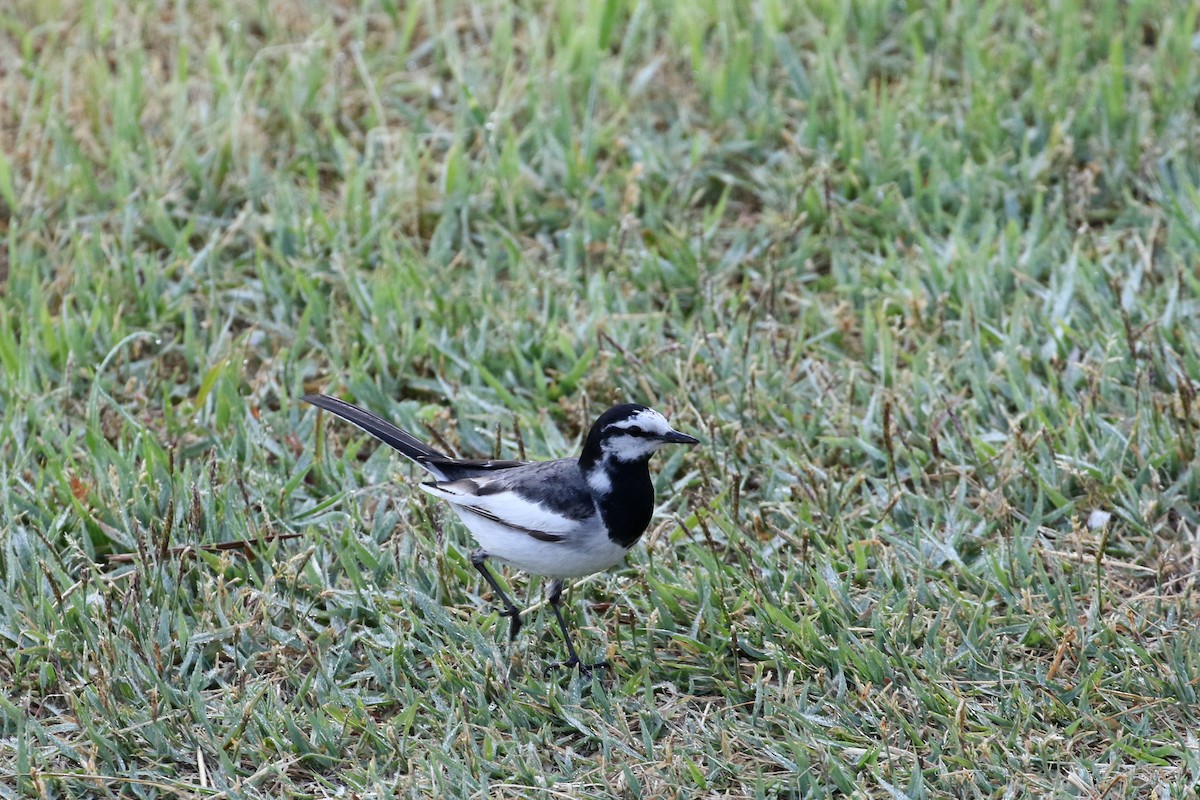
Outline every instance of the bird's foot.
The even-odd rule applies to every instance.
[[[509,641],[514,641],[519,631],[522,626],[522,622],[519,609],[512,607],[499,612],[501,616],[510,618],[510,622]]]

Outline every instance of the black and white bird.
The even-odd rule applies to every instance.
[[[660,412],[631,402],[609,408],[592,425],[579,457],[541,462],[456,459],[440,453],[407,432],[363,409],[327,395],[309,394],[301,399],[352,423],[400,452],[435,477],[420,488],[450,504],[480,546],[469,555],[472,563],[505,605],[502,615],[510,618],[510,641],[521,627],[520,611],[499,585],[486,563],[491,557],[528,572],[552,578],[548,599],[562,633],[570,659],[560,665],[588,670],[605,664],[584,665],[580,661],[560,610],[563,579],[596,573],[616,565],[644,534],[654,509],[653,487],[648,468],[649,457],[664,444],[698,444],[697,438],[673,430]]]

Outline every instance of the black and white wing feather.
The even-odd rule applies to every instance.
[[[578,529],[580,525],[596,516],[597,510],[574,458],[554,461],[522,464],[519,468],[495,471],[489,474],[455,480],[422,484],[426,491],[452,504],[457,509],[465,510],[516,530],[523,531],[544,541],[559,541]]]

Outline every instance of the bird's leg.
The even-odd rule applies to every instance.
[[[500,616],[510,617],[509,641],[513,641],[521,627],[522,623],[520,616],[520,611],[500,586],[495,577],[485,564],[489,554],[481,548],[471,552],[470,559],[473,566],[477,569],[499,598],[505,607]]]
[[[581,672],[586,674],[595,669],[607,667],[609,663],[602,661],[589,665],[581,662],[573,644],[565,622],[560,609],[562,596],[563,583],[562,579],[554,579],[550,586],[548,600],[557,620],[561,632],[569,655],[569,660],[552,665],[570,668],[578,667]]]

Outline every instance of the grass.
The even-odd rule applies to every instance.
[[[1121,3],[658,2],[156,3],[139,0],[19,1],[0,10],[0,231],[0,797],[830,797],[1195,797],[1200,781],[1199,477],[1196,445],[1200,421],[1200,77],[1194,4]],[[296,398],[318,388],[356,401],[466,453],[566,456],[596,412],[617,399],[650,402],[705,444],[656,461],[659,514],[626,566],[572,586],[568,605],[582,651],[615,663],[603,681],[544,669],[563,652],[544,606],[512,646],[458,524],[411,487],[411,468],[347,426],[318,416]],[[508,573],[516,595],[539,605],[543,582]]]

